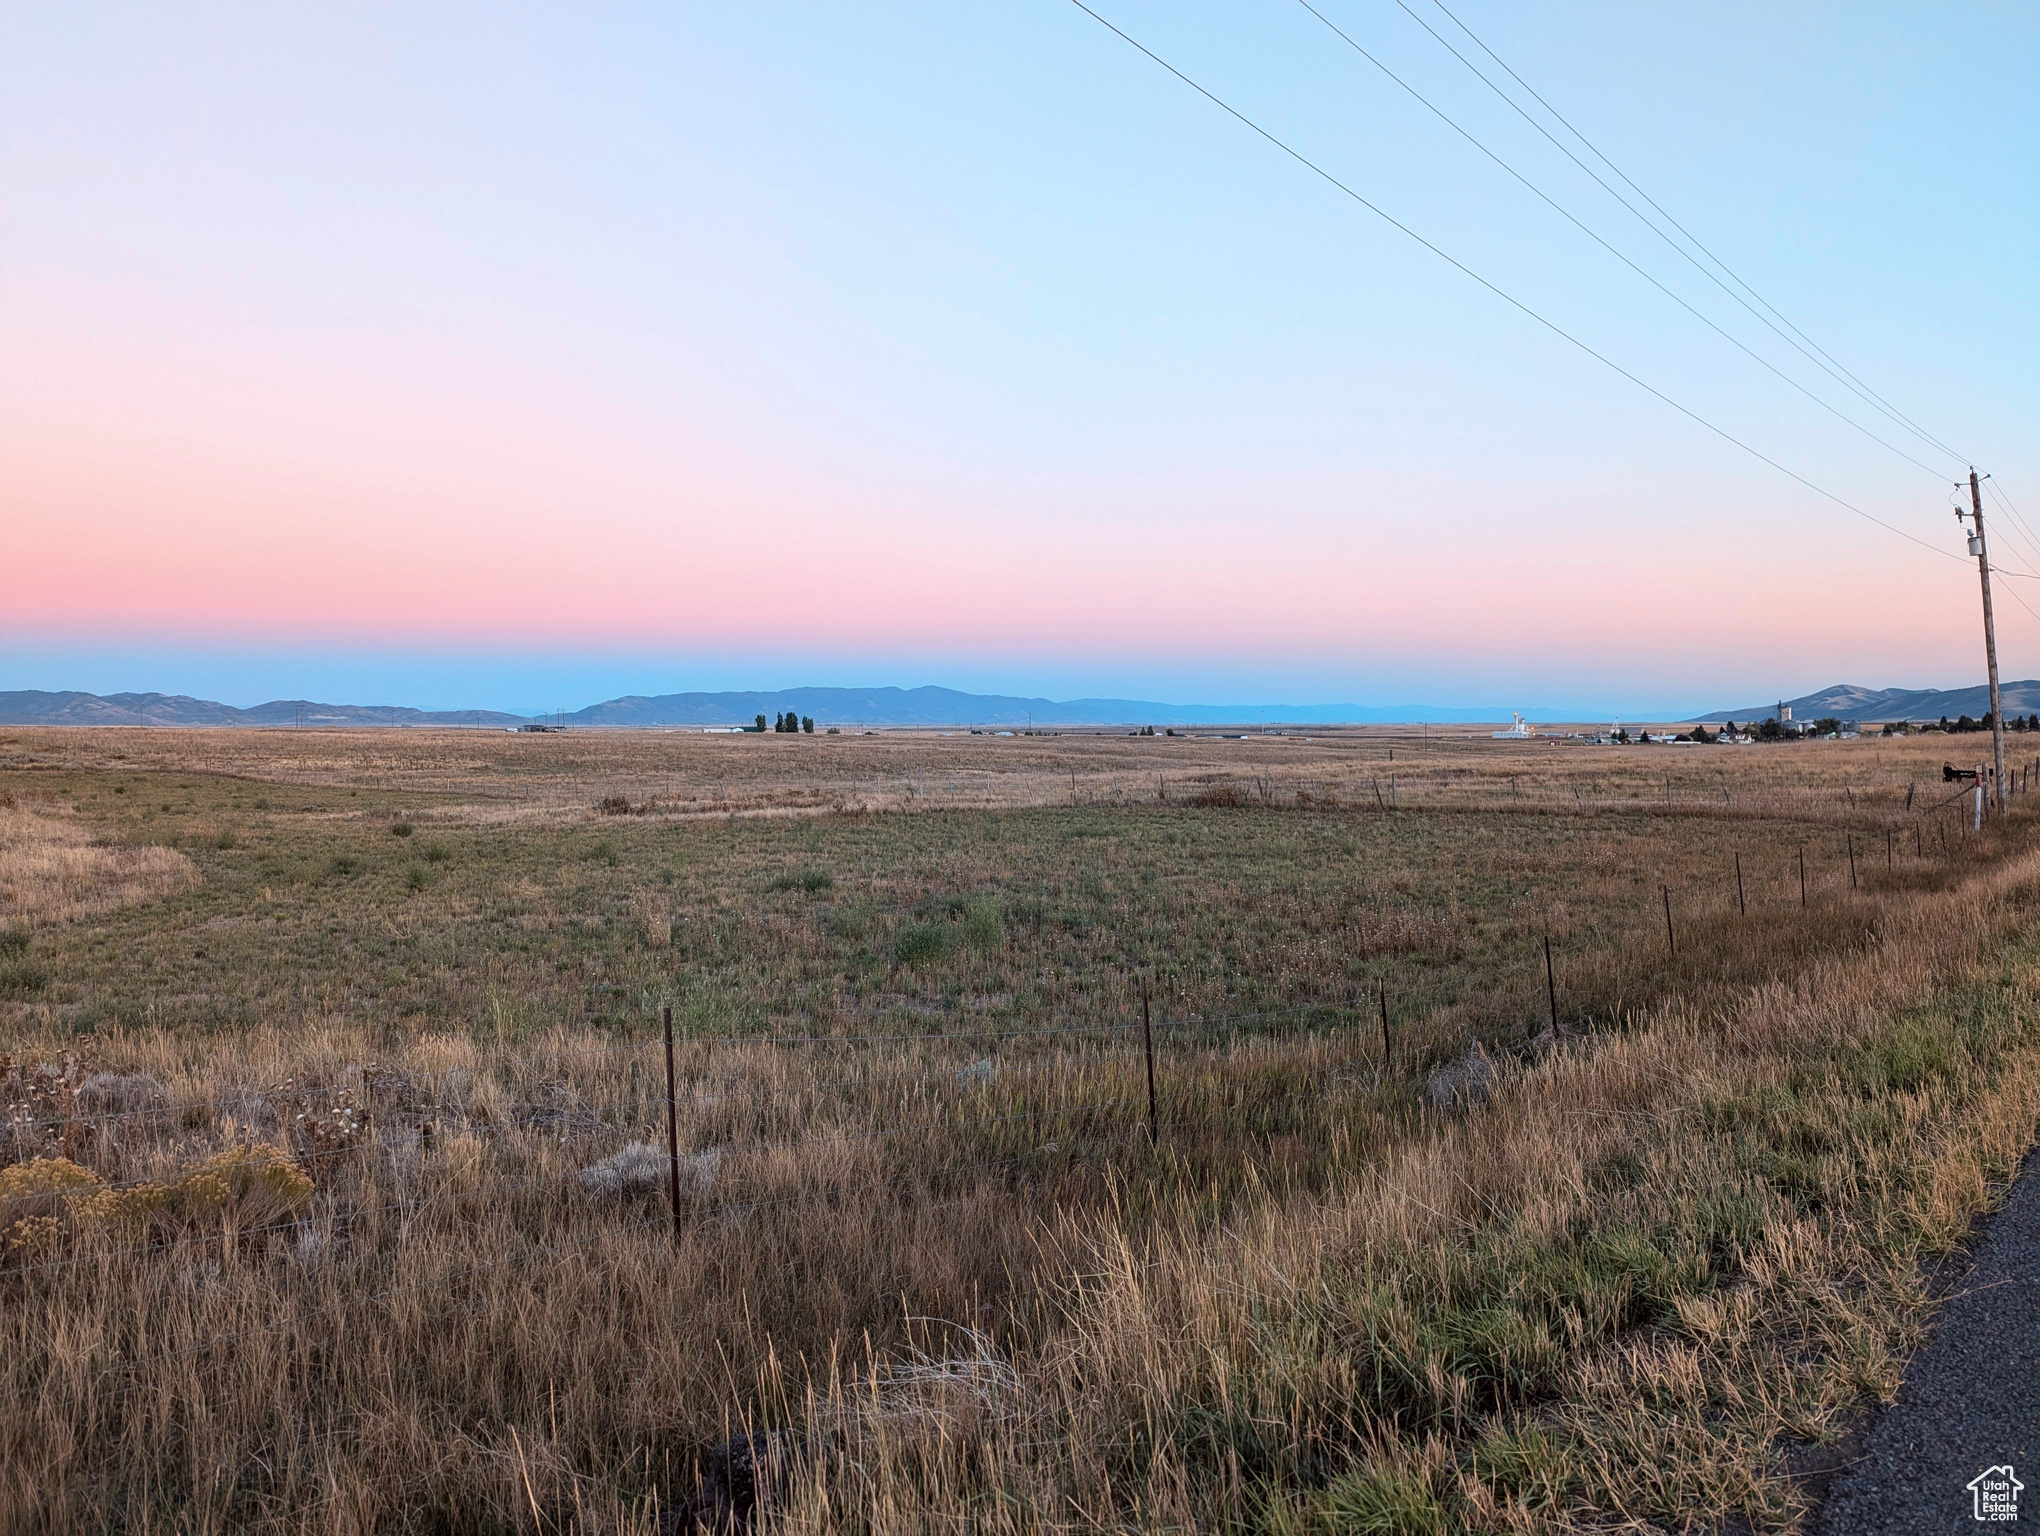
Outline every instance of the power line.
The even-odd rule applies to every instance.
[[[1089,7],[1083,0],[1070,0],[1075,7],[1262,138],[1376,216],[1532,320],[1694,422],[1824,498],[1870,522],[1940,556],[1958,561],[1962,558],[1905,531],[1819,485],[1672,398],[1521,301],[1390,214],[1343,181],[1180,70]]]
[[[2035,557],[2032,543],[2023,536],[2015,526],[2008,522],[1998,524],[1997,532],[2009,534],[2011,542],[2016,546],[2027,566],[2040,565],[2040,558]],[[2040,574],[2029,570],[2023,571],[2008,571],[2007,574],[2026,577],[2030,579],[2040,579]],[[1993,569],[1999,568],[1993,562]]]
[[[1998,525],[1997,532],[2020,551],[2022,557],[2029,565],[2040,566],[2040,540],[2036,540],[2005,496],[1993,487],[1989,476],[1983,476],[1981,482],[1985,487],[1992,487],[1992,493],[2006,510],[2008,520]],[[1959,516],[1967,516],[1967,499],[1963,494],[1968,485],[1965,479],[1952,483],[1950,505]],[[1992,561],[1991,569],[2007,575],[2029,579],[2040,579],[2040,575],[2030,570],[2006,570]]]
[[[2009,596],[2023,609],[2031,616],[2040,622],[2040,610],[2036,610],[2022,598],[2016,588],[2005,588],[2005,593]],[[2003,572],[1994,563],[1991,567],[1992,573],[2013,574]],[[2031,579],[2040,579],[2039,576]]]
[[[1813,392],[1711,319],[1574,215],[1376,57],[1308,0],[1297,2],[1352,49],[1572,225],[1704,325],[1801,394],[1886,449],[1938,479],[1943,477],[1943,471],[1914,457]]]
[[[2040,539],[2008,496],[1997,485],[1993,477],[1985,476],[1982,482],[1991,495],[2006,512],[2013,526],[2036,544],[2040,544]]]
[[[1508,94],[1438,32],[1404,0],[1396,0],[1397,5],[1519,115],[1592,179],[1713,283],[1789,344],[1881,413],[1939,451],[1964,462],[1968,459],[1909,420],[1870,390],[1808,339],[1796,340],[1778,322],[1797,334],[1799,329],[1781,315],[1774,321],[1738,294],[1633,204],[1551,133]],[[1439,8],[1552,114],[1563,125],[1626,182],[1630,179],[1617,168],[1501,60],[1440,2]],[[1639,188],[1637,193],[1704,253],[1770,310],[1770,305],[1678,224]]]
[[[2009,571],[1992,561],[1989,568],[1992,575],[2016,576],[2025,579],[2040,580],[2040,576],[2030,573]],[[2036,611],[2019,596],[2017,589],[2007,588],[2006,593],[2032,616],[2040,621],[2040,611]]]
[[[2009,503],[1999,493],[1998,501],[2008,509],[2006,521],[1998,525],[1995,531],[2020,551],[2021,557],[2029,566],[2040,565],[2040,556],[2036,556],[2036,542],[2030,536],[2030,530],[2023,529],[2023,521],[2015,518],[2009,508]],[[1959,515],[1966,515],[1967,510],[1962,492],[1966,487],[1966,482],[1958,481],[1953,484],[1951,505]],[[2008,570],[2001,567],[1993,559],[1991,569],[2008,575],[2030,579],[2040,579],[2040,575],[2031,570]],[[1984,476],[1981,483],[1988,487],[1990,479]]]

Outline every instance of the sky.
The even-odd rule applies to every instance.
[[[1431,0],[1199,3],[1087,0],[1099,14],[1380,211],[1328,182],[1067,0],[973,5],[0,7],[0,686],[536,710],[631,693],[843,684],[1214,702],[1403,702],[1666,714],[1798,694],[1828,684],[1963,686],[1982,679],[1978,585],[1950,499],[1973,461],[2032,527],[1989,502],[2004,676],[2039,673],[2040,569],[2040,288],[2040,9],[2018,4],[1452,4],[1452,15],[1776,311],[1939,448],[1820,370],[1564,155],[1530,120],[1623,188]],[[1388,78],[1356,43],[1639,268],[1815,396],[1811,400],[1649,284]],[[1514,92],[1520,116],[1419,22]]]

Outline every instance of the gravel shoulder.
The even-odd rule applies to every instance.
[[[1969,1484],[1989,1468],[2010,1466],[2030,1490],[2019,1494],[2023,1524],[2040,1524],[2040,1149],[2028,1155],[2004,1207],[1989,1224],[1972,1268],[1944,1304],[1928,1341],[1909,1363],[1898,1397],[1865,1437],[1861,1458],[1835,1480],[1830,1497],[1811,1528],[1821,1536],[1927,1536],[1993,1528],[1976,1520]]]

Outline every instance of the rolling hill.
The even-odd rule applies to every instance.
[[[627,728],[748,725],[761,713],[769,718],[790,711],[826,726],[1053,728],[1243,724],[1312,724],[1408,722],[1487,722],[1509,718],[1506,707],[1449,708],[1426,705],[1366,706],[1348,703],[1183,705],[1141,700],[1088,698],[1068,701],[970,693],[938,687],[805,688],[764,691],[693,692],[616,698],[565,714],[569,726]],[[208,726],[517,726],[526,717],[489,710],[422,710],[398,706],[335,705],[305,700],[277,700],[246,708],[181,695],[126,693],[102,696],[78,691],[0,690],[0,725]]]
[[[1857,685],[1840,684],[1783,702],[1798,720],[1833,717],[1868,723],[1891,721],[1933,721],[1945,716],[1953,720],[1964,714],[1980,719],[1990,708],[1987,684],[1952,690],[1867,689]],[[2040,680],[2020,680],[2001,684],[2001,696],[2007,715],[2040,713]],[[1696,718],[1706,721],[1753,720],[1775,713],[1776,703],[1767,703],[1738,709],[1719,711]]]
[[[0,690],[0,724],[196,727],[209,726],[511,726],[521,724],[524,717],[492,711],[426,711],[400,706],[334,705],[305,700],[275,700],[246,709],[187,696],[156,693],[125,693],[103,696],[76,691]]]

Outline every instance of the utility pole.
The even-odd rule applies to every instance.
[[[1991,794],[1992,805],[2000,812],[2004,809],[2003,786],[2006,769],[2004,736],[1989,565],[1978,474],[1972,466],[1969,476],[1974,531],[1969,541],[1970,552],[1978,558],[1981,585],[1994,755],[1994,778]],[[1957,511],[1958,522],[1964,516]]]

